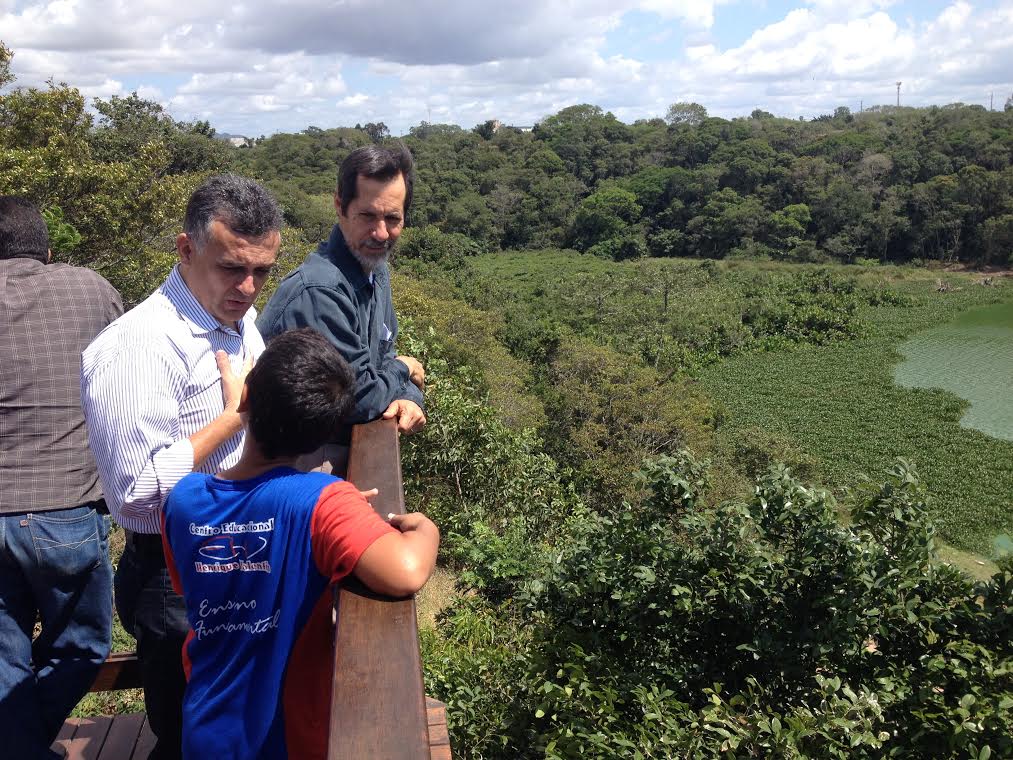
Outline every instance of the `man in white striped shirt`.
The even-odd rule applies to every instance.
[[[181,707],[185,685],[180,652],[188,627],[182,598],[173,593],[160,540],[162,506],[172,487],[190,471],[214,473],[235,465],[242,451],[243,431],[237,408],[245,375],[265,345],[255,326],[253,304],[274,265],[280,243],[281,211],[271,195],[257,183],[232,175],[218,175],[207,180],[190,196],[183,229],[176,242],[179,262],[162,285],[149,298],[108,326],[84,351],[82,367],[82,403],[94,455],[112,516],[126,529],[126,547],[115,576],[116,605],[123,625],[136,636],[149,722],[158,741],[149,758],[180,757]]]

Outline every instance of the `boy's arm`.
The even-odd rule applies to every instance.
[[[362,554],[354,569],[354,575],[368,587],[376,592],[397,597],[409,596],[421,589],[434,570],[440,538],[439,530],[433,522],[419,512],[410,514],[389,516],[390,525],[398,529],[400,533],[387,534],[374,541]]]
[[[389,524],[378,515],[354,486],[346,481],[339,481],[325,488],[320,497],[311,522],[312,548],[315,562],[320,572],[336,582],[351,572],[371,589],[382,594],[401,597],[413,594],[425,583],[434,568],[439,540],[439,531],[429,519],[418,513],[393,517]]]

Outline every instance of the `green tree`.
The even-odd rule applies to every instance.
[[[361,128],[370,138],[375,144],[390,137],[390,132],[387,126],[384,122],[379,122],[375,123],[371,122],[366,124]]]
[[[473,127],[473,131],[484,139],[489,141],[493,137],[497,130],[498,121],[491,119]]]
[[[582,340],[563,340],[550,370],[551,381],[547,408],[552,410],[545,428],[546,445],[557,460],[572,468],[577,474],[580,490],[599,506],[615,502],[618,494],[629,495],[635,487],[629,477],[643,457],[672,452],[685,445],[705,445],[712,434],[713,413],[704,397],[686,379],[664,381],[657,372],[637,364],[612,349]],[[594,298],[597,294],[585,293],[586,298]]]
[[[56,205],[42,211],[42,215],[46,221],[50,242],[50,248],[54,256],[61,258],[68,256],[79,246],[82,240],[81,234],[71,225],[64,221],[62,209]]]
[[[708,116],[706,108],[698,103],[690,102],[676,102],[671,105],[667,111],[665,119],[668,124],[675,126],[683,126],[696,127],[701,125]]]
[[[747,195],[753,194],[759,185],[767,180],[776,165],[778,158],[777,153],[766,141],[756,138],[751,138],[746,140],[726,143],[720,146],[712,155],[710,160],[715,163],[724,164],[726,170],[722,178],[722,184],[735,190],[740,194]]]
[[[0,39],[0,89],[15,80],[10,70],[11,61],[13,57],[12,51],[4,45],[3,41]]]
[[[674,198],[678,197],[680,190],[691,182],[689,171],[679,167],[648,167],[624,179],[619,186],[634,193],[637,201],[647,215],[655,216],[669,206]]]
[[[144,141],[137,150],[108,161],[96,160],[90,142],[92,121],[79,91],[66,85],[50,82],[47,88],[16,88],[0,95],[0,186],[4,192],[28,197],[44,209],[60,208],[67,235],[58,235],[58,259],[95,268],[119,290],[126,304],[136,303],[151,292],[175,261],[174,242],[188,195],[201,177],[195,174],[169,174],[173,156],[163,140]],[[209,136],[195,138],[210,141]]]
[[[786,256],[790,256],[791,251],[806,235],[807,228],[811,221],[810,210],[806,204],[793,204],[771,214],[769,225],[769,241],[774,248]]]
[[[629,128],[621,122],[610,112],[606,112],[597,106],[583,104],[566,108],[536,125],[534,132],[536,138],[545,142],[564,162],[569,171],[588,186],[593,186],[600,180],[623,175],[630,172],[634,164],[634,157],[631,150]]]
[[[642,210],[633,193],[614,186],[608,186],[594,193],[581,202],[574,220],[572,234],[573,246],[580,250],[586,250],[595,244],[618,236],[630,226],[638,221]]]
[[[93,156],[96,160],[109,163],[123,160],[139,151],[142,146],[152,143],[164,144],[169,154],[169,161],[166,169],[169,174],[220,171],[230,166],[231,154],[229,146],[222,141],[214,140],[215,131],[207,121],[177,122],[157,103],[141,98],[135,92],[126,97],[113,96],[107,101],[96,98],[93,104],[100,116],[89,138]]]
[[[730,188],[725,188],[710,196],[700,213],[688,222],[686,231],[691,240],[690,247],[697,255],[712,258],[722,258],[745,239],[754,237],[761,229],[766,213],[758,199],[752,196],[743,197]]]
[[[1007,266],[1013,263],[1013,213],[1007,213],[988,219],[982,224],[981,237],[983,244],[982,263]]]

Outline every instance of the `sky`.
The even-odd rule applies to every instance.
[[[899,80],[901,105],[920,106],[958,102],[1001,108],[1013,93],[1013,1],[793,0],[325,0],[235,0],[212,4],[204,0],[0,0],[0,39],[15,52],[13,68],[19,86],[40,86],[50,79],[68,83],[94,99],[136,93],[163,105],[177,120],[206,119],[221,132],[254,136],[382,121],[397,135],[424,121],[472,127],[490,119],[527,127],[569,105],[596,104],[625,122],[664,116],[673,102],[698,102],[716,117],[748,116],[756,107],[780,116],[809,118],[845,105],[851,109],[896,103]]]

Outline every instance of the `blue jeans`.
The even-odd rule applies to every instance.
[[[49,748],[72,709],[90,687],[110,648],[112,616],[112,573],[108,550],[108,519],[90,503],[74,508],[14,515],[0,515],[0,711],[0,754],[6,757],[30,760],[52,757]],[[41,634],[33,641],[33,631],[37,617],[41,618]]]

